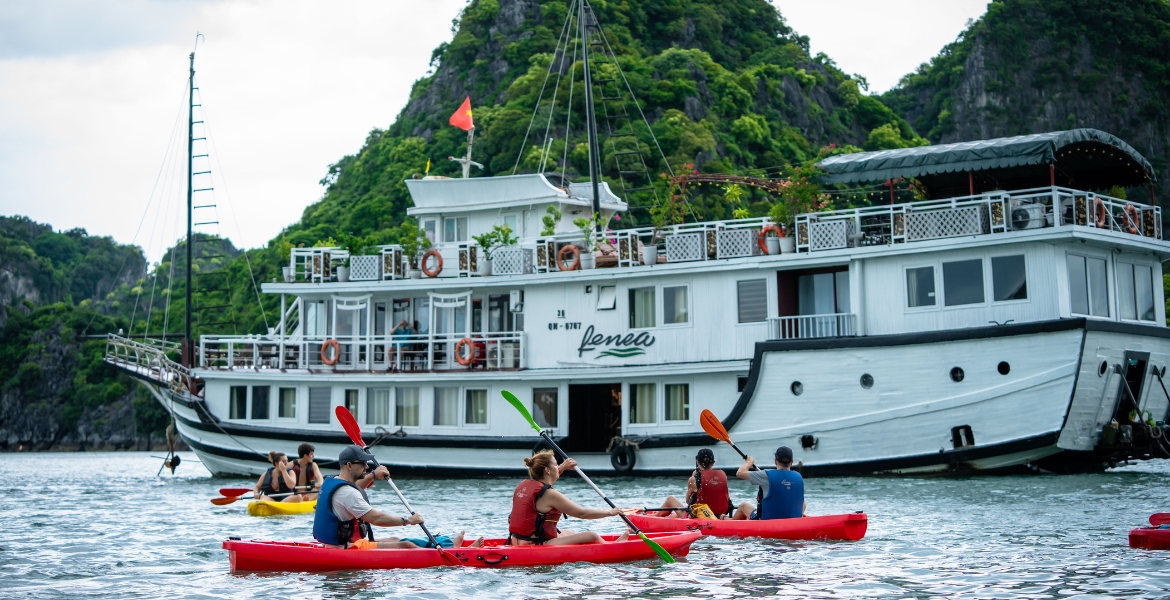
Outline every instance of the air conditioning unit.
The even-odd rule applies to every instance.
[[[1045,206],[1043,204],[1031,202],[1015,204],[1014,201],[1010,212],[1011,224],[1013,230],[1019,230],[1043,228],[1046,224]]]

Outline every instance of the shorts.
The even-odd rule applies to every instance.
[[[357,550],[368,550],[377,549],[377,542],[362,538],[349,543],[348,549]]]
[[[757,510],[759,509],[753,509],[753,510],[750,515],[749,519],[752,520],[756,520],[757,518]]]

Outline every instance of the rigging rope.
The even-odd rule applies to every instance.
[[[569,6],[570,7],[554,50],[554,55],[550,62],[537,99],[532,116],[529,123],[519,152],[511,174],[514,175],[523,156],[523,153],[526,146],[526,142],[539,109],[540,105],[547,82],[551,75],[553,65],[556,61],[555,53],[567,31],[573,4],[575,5],[576,0]],[[552,110],[555,108],[555,94],[552,103],[550,106],[550,118]],[[559,71],[558,73],[558,83],[559,81]]]

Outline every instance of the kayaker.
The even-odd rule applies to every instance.
[[[296,481],[296,488],[300,493],[301,500],[308,501],[315,500],[323,479],[318,466],[314,461],[315,457],[315,447],[308,442],[298,445],[298,459],[294,461],[292,466]]]
[[[317,541],[334,547],[364,549],[410,548],[427,547],[429,542],[423,539],[389,537],[375,540],[371,525],[386,527],[422,524],[425,520],[421,514],[406,516],[394,516],[372,509],[364,489],[374,478],[385,479],[389,477],[389,471],[383,465],[372,471],[369,464],[375,457],[355,444],[343,449],[339,456],[340,474],[336,477],[325,477],[320,488],[314,519],[313,534]],[[441,547],[462,547],[464,535],[462,530],[456,537],[434,536]],[[483,543],[481,538],[471,545],[478,547]]]
[[[254,486],[253,494],[256,499],[280,502],[300,502],[302,497],[298,494],[292,494],[296,483],[296,478],[285,454],[273,451],[268,456],[270,462],[273,466],[267,469]]]
[[[712,449],[701,448],[695,458],[697,468],[687,482],[686,504],[671,494],[660,507],[678,507],[683,510],[673,511],[659,511],[651,514],[662,517],[683,518],[688,516],[688,508],[697,505],[706,505],[717,518],[727,519],[734,508],[730,499],[726,474],[722,470],[714,469],[715,458]]]
[[[750,456],[746,457],[745,461],[737,471],[736,476],[760,487],[758,496],[759,505],[756,509],[749,503],[741,503],[733,518],[738,520],[753,519],[764,520],[794,518],[805,516],[804,484],[802,476],[791,469],[793,458],[792,449],[782,445],[774,453],[775,470],[750,471],[755,460]]]
[[[574,469],[577,463],[571,457],[559,466],[551,450],[545,450],[523,460],[529,471],[530,479],[521,482],[514,491],[509,527],[511,545],[558,545],[604,543],[600,535],[591,531],[577,532],[558,530],[557,525],[561,514],[589,520],[619,515],[633,510],[618,508],[604,510],[583,508],[574,503],[552,487],[564,471]],[[626,541],[629,534],[627,530],[615,541]]]

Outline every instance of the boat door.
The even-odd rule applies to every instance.
[[[341,353],[334,368],[341,369],[368,369],[367,344],[363,343],[368,339],[370,294],[356,298],[333,296],[333,329]]]
[[[430,293],[430,338],[428,363],[431,369],[452,369],[458,366],[454,353],[455,345],[460,339],[471,336],[471,325],[473,321],[471,291],[457,294],[444,294]]]
[[[612,438],[621,435],[621,383],[605,384],[569,385],[569,412],[568,437],[560,445],[568,453],[594,452],[605,452]]]

